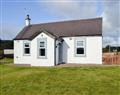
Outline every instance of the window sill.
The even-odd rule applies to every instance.
[[[38,56],[39,59],[47,59],[47,57],[45,56]]]
[[[86,55],[84,54],[75,54],[75,57],[86,57]]]
[[[23,54],[23,56],[32,56],[29,54]]]

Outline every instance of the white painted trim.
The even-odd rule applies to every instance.
[[[82,37],[80,38],[75,38],[74,43],[74,56],[77,57],[86,57],[86,38]],[[84,43],[83,42],[84,46],[82,46],[84,49],[84,54],[77,54],[77,50],[76,52],[77,47],[76,44],[77,46],[77,41],[83,41]]]
[[[37,57],[43,59],[47,59],[47,38],[38,38],[37,41]],[[45,56],[40,56],[39,51],[40,47],[38,46],[40,46],[40,42],[45,42],[45,48],[44,46],[45,50]],[[42,48],[41,47],[41,49],[42,49]]]
[[[30,41],[26,40],[24,40],[23,43],[23,56],[30,56],[31,54],[31,45]],[[25,54],[25,43],[28,43],[29,44],[29,48],[30,52],[29,54]]]

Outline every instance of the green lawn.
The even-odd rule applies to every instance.
[[[0,64],[3,63],[3,64],[6,63],[13,63],[13,58],[7,58],[3,57],[5,58],[0,59]]]
[[[120,95],[120,67],[65,67],[67,68],[63,67],[18,67],[11,64],[1,64],[0,66],[1,74],[0,81],[1,91],[1,95]]]

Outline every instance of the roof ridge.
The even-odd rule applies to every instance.
[[[78,19],[72,20],[65,20],[52,22],[41,23],[35,24],[31,24],[32,26],[39,25],[51,24],[60,23],[70,22],[83,21],[87,21],[91,20],[89,21],[94,20],[102,19],[102,17],[96,17],[98,18],[94,18],[82,19],[76,20]]]

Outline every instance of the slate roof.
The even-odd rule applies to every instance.
[[[44,30],[51,34],[52,35],[56,38],[63,37],[67,37],[82,36],[102,36],[102,18],[95,18],[93,19],[89,19],[77,20],[67,21],[55,22],[49,23],[39,24],[35,24],[24,27],[22,31],[16,36],[14,40],[24,40],[26,39],[31,40],[33,39]]]

